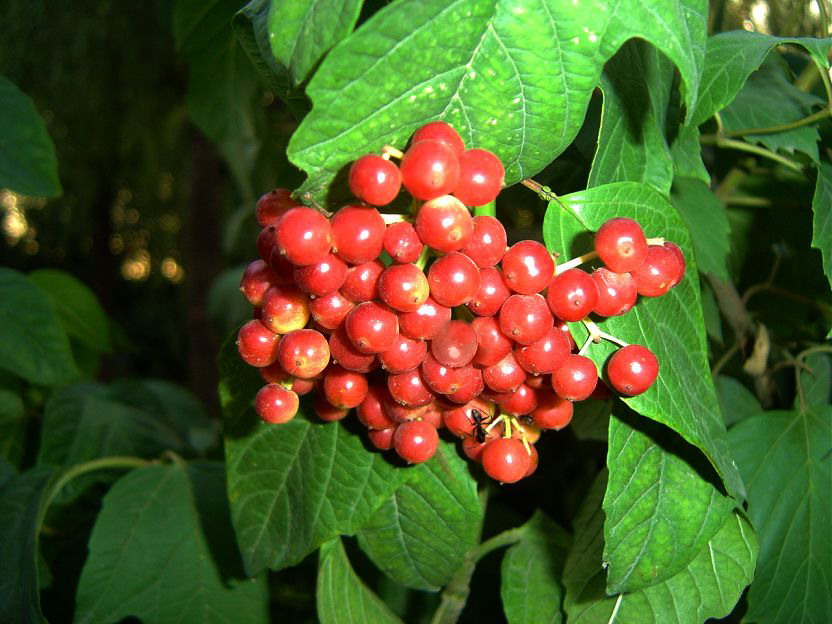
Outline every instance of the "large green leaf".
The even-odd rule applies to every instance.
[[[573,418],[570,424],[570,429],[580,440],[595,440],[607,443],[609,424],[614,399],[598,400],[590,398],[584,401],[576,402],[574,406]]]
[[[11,372],[35,384],[56,385],[70,380],[78,374],[72,355],[68,338],[62,326],[54,306],[41,290],[20,273],[10,269],[0,267],[0,368]]]
[[[726,425],[730,426],[751,416],[759,414],[762,410],[759,400],[741,383],[734,378],[722,375],[718,375],[714,380],[721,409]]]
[[[522,528],[522,538],[507,550],[503,558],[501,570],[501,598],[505,614],[509,624],[559,624],[563,621],[561,607],[563,592],[561,581],[563,567],[570,543],[570,537],[562,528],[538,510]]]
[[[725,207],[707,185],[698,179],[683,177],[676,177],[673,182],[672,202],[683,218],[690,232],[698,267],[704,273],[710,273],[725,281],[729,279],[726,262],[730,246],[730,228]]]
[[[674,67],[671,62],[654,47],[642,40],[631,40],[625,44],[607,64],[601,79],[601,88],[604,94],[602,118],[597,149],[589,175],[587,187],[619,181],[645,182],[664,194],[669,192],[673,176],[673,164],[664,132],[673,82]]]
[[[54,303],[67,334],[88,348],[97,353],[112,351],[109,320],[94,293],[82,282],[67,272],[51,269],[41,269],[31,273],[29,277],[44,293]]]
[[[824,162],[818,166],[816,187],[812,203],[813,215],[813,227],[812,246],[820,250],[822,257],[823,269],[832,287],[832,164]]]
[[[0,75],[0,188],[7,188],[26,195],[52,197],[60,195],[62,191],[58,174],[58,165],[54,146],[47,132],[46,128],[31,99],[6,78]]]
[[[75,623],[114,622],[130,616],[155,623],[203,622],[268,622],[266,578],[255,580],[241,578],[240,556],[234,542],[224,490],[223,468],[221,464],[176,464],[151,466],[132,471],[118,481],[105,497],[89,542],[89,555],[82,571],[76,597]]]
[[[322,545],[320,551],[320,559],[317,583],[317,615],[321,624],[350,624],[361,622],[384,624],[401,624],[401,621],[373,591],[368,588],[353,570],[340,539],[337,538]]]
[[[613,6],[602,0],[538,0],[520,3],[508,0],[401,0],[382,9],[328,54],[306,89],[315,106],[290,141],[289,158],[310,176],[302,189],[322,201],[334,176],[354,158],[388,143],[403,147],[411,133],[426,121],[441,118],[455,126],[469,145],[493,150],[506,165],[506,183],[510,185],[540,171],[572,142],[583,122],[589,99],[599,80],[603,65],[629,38],[642,38],[653,44],[678,67],[685,89],[685,100],[690,111],[695,106],[705,42],[706,3],[696,0],[621,0]]]
[[[607,593],[614,594],[642,589],[672,577],[683,570],[722,526],[734,506],[733,499],[720,493],[707,477],[716,477],[699,453],[666,427],[639,416],[619,403],[610,422],[607,464],[609,477],[603,507],[606,517],[604,528],[604,560],[607,565]]]
[[[399,583],[408,587],[435,591],[447,583],[462,563],[465,555],[476,543],[479,536],[483,510],[477,496],[476,483],[469,473],[468,466],[451,443],[442,441],[435,457],[426,463],[411,468],[408,480],[390,495],[358,534],[360,547],[378,567]]]
[[[602,563],[603,537],[602,527],[604,520],[601,507],[604,479],[599,479],[575,519],[575,538],[564,570],[565,610],[571,624],[656,624],[699,624],[710,618],[720,618],[730,613],[744,589],[752,580],[757,551],[757,542],[753,527],[739,511],[730,514],[720,529],[699,551],[686,567],[675,575],[655,585],[634,592],[608,596],[605,591],[605,573]]]
[[[596,231],[609,217],[630,216],[643,225],[648,236],[662,236],[680,245],[688,260],[686,275],[680,284],[661,298],[642,298],[633,309],[623,316],[608,318],[600,323],[604,330],[629,343],[641,344],[652,350],[660,362],[659,377],[652,387],[642,395],[624,400],[636,411],[670,427],[703,451],[723,478],[730,493],[741,496],[743,489],[737,470],[730,457],[725,431],[708,365],[706,339],[699,295],[698,275],[688,231],[678,214],[663,196],[649,186],[636,183],[616,183],[565,196],[561,200],[567,209],[554,202],[550,203],[544,221],[544,237],[549,248],[573,257],[585,253],[591,248],[590,231]],[[612,343],[603,342],[588,349],[588,354],[600,369],[614,349]],[[573,334],[580,339],[587,331],[578,323],[572,325]]]
[[[54,477],[54,468],[34,468],[10,479],[0,489],[0,621],[28,624],[46,622],[40,611],[37,557],[40,516],[43,494]]]
[[[760,551],[758,567],[749,595],[748,620],[761,623],[827,622],[832,611],[832,544],[827,537],[832,522],[832,470],[829,465],[832,448],[832,407],[828,403],[829,385],[826,386],[826,402],[817,405],[809,402],[793,411],[766,412],[742,421],[732,428],[729,435],[734,453],[748,489],[748,513],[759,535]],[[809,393],[808,399],[818,398],[819,394]]]
[[[291,2],[271,2],[268,16],[269,36],[272,52],[277,61],[287,68],[292,84],[296,87],[304,82],[329,50],[352,31],[358,19],[363,0],[298,0]]]
[[[14,465],[18,465],[23,454],[26,423],[23,401],[19,395],[7,389],[0,388],[0,458],[4,458]]]
[[[832,402],[832,357],[823,353],[815,353],[810,355],[805,359],[806,368],[800,370],[800,376],[801,394],[795,399],[795,407],[799,408],[801,399],[806,406],[823,407]]]

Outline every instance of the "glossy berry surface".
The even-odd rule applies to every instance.
[[[550,390],[544,390],[538,393],[538,405],[530,414],[533,424],[541,429],[560,430],[567,426],[571,421],[574,411],[574,406],[573,402],[559,396]]]
[[[434,338],[431,342],[430,349],[432,354],[437,361],[447,366],[458,368],[467,364],[471,361],[477,349],[477,336],[475,330],[468,324],[460,320],[451,320],[443,332]]]
[[[499,438],[489,443],[482,452],[481,459],[484,470],[492,478],[499,482],[506,483],[515,483],[524,477],[529,467],[529,455],[521,441],[513,438]]]
[[[412,263],[416,261],[423,250],[424,246],[413,225],[407,222],[397,222],[389,225],[385,232],[383,240],[383,250],[397,263]]]
[[[262,302],[264,294],[269,288],[277,283],[277,278],[270,266],[264,261],[259,259],[250,263],[246,268],[241,279],[240,286],[240,290],[249,302],[254,306],[260,306]]]
[[[684,254],[679,246],[672,242],[665,242],[664,246],[674,252],[680,265],[680,271],[678,277],[678,279],[671,284],[671,288],[684,278],[685,273],[686,269],[686,263],[685,259]]]
[[[502,393],[513,391],[526,380],[526,371],[520,366],[512,352],[510,352],[495,364],[483,369],[483,379],[485,384],[495,392]]]
[[[405,461],[409,463],[421,463],[433,457],[438,447],[439,438],[436,428],[429,423],[419,420],[415,420],[400,424],[393,435],[393,445],[398,455]]]
[[[520,365],[529,373],[538,375],[551,373],[556,370],[565,362],[570,350],[570,345],[568,340],[561,330],[552,326],[544,337],[526,346],[519,345],[515,350],[515,357]]]
[[[543,291],[549,283],[554,275],[554,262],[550,253],[540,242],[527,240],[518,242],[507,250],[501,262],[505,281],[512,291],[522,294],[534,294]]]
[[[368,391],[368,384],[366,376],[357,372],[347,370],[340,366],[334,364],[325,373],[322,386],[325,397],[334,406],[345,409],[349,409],[357,406],[366,398]]]
[[[399,324],[401,333],[411,338],[427,340],[432,339],[442,331],[451,319],[451,309],[436,302],[430,295],[425,302],[414,312],[399,314]]]
[[[394,312],[385,305],[370,301],[362,303],[355,307],[347,316],[344,323],[347,333],[352,343],[358,351],[368,354],[385,351],[392,347],[398,335],[398,320]]]
[[[258,392],[255,398],[255,409],[260,418],[265,422],[272,424],[283,424],[293,419],[298,410],[299,402],[297,394],[277,384],[269,384],[262,387]]]
[[[448,147],[458,156],[465,151],[465,145],[463,140],[457,131],[448,123],[441,121],[435,121],[424,125],[415,132],[412,137],[412,142],[415,143],[424,140],[435,140],[445,144]]]
[[[349,370],[366,373],[370,371],[378,364],[375,355],[363,353],[356,348],[348,336],[345,328],[341,326],[330,334],[328,341],[332,360]]]
[[[308,303],[310,313],[313,320],[324,328],[332,330],[340,326],[343,322],[347,314],[355,307],[354,303],[342,295],[338,290],[327,295],[313,298]]]
[[[503,165],[497,156],[488,150],[480,149],[471,149],[463,152],[459,157],[459,180],[453,190],[453,194],[465,204],[469,206],[480,206],[495,200],[503,185],[505,172]]]
[[[279,221],[276,227],[275,238],[279,251],[294,265],[303,266],[315,263],[324,259],[330,251],[332,242],[330,222],[325,216],[316,210],[306,207],[298,207],[288,210]]]
[[[525,384],[522,384],[513,391],[499,396],[497,400],[503,412],[516,415],[530,414],[538,405],[537,391]]]
[[[378,210],[372,207],[357,205],[347,205],[338,210],[331,220],[332,244],[336,254],[344,261],[351,264],[359,264],[375,260],[381,253],[386,226]]]
[[[595,239],[595,249],[602,262],[612,271],[618,273],[624,273],[636,269],[647,256],[647,244],[645,235],[640,225],[634,220],[624,217],[618,217],[606,221],[597,231]]]
[[[295,287],[283,286],[277,286],[269,289],[263,297],[262,310],[262,322],[274,332],[280,334],[284,334],[297,329],[302,329],[308,321],[310,316],[308,301],[308,296]]]
[[[452,149],[442,142],[428,139],[414,142],[405,153],[400,165],[402,184],[414,198],[422,200],[430,200],[450,193],[456,185],[459,179],[459,165],[458,158]]]
[[[428,350],[427,343],[421,340],[412,339],[400,333],[391,348],[378,354],[377,356],[382,368],[390,373],[395,374],[406,372],[415,368],[422,364],[426,357]]]
[[[425,382],[419,369],[415,369],[404,373],[388,375],[387,380],[388,389],[392,397],[396,402],[406,406],[415,407],[426,406],[434,400],[434,396],[430,389]]]
[[[375,448],[384,451],[389,450],[393,448],[393,439],[396,431],[396,427],[381,430],[375,429],[368,431],[368,438]]]
[[[344,419],[349,413],[349,409],[331,405],[324,395],[316,394],[313,403],[313,408],[315,413],[318,418],[326,422],[333,422]]]
[[[383,401],[387,398],[388,392],[386,386],[376,385],[369,385],[367,394],[364,399],[356,408],[356,414],[359,421],[368,428],[381,430],[395,427],[397,423],[388,416],[383,408]]]
[[[649,247],[645,260],[635,269],[629,273],[635,281],[638,294],[642,296],[655,297],[663,295],[669,291],[672,286],[680,281],[684,268],[680,263],[676,252],[668,247],[655,245]]]
[[[422,377],[424,381],[432,391],[438,394],[448,395],[457,391],[462,384],[462,380],[459,369],[450,367],[441,363],[429,352],[428,352],[421,366]]]
[[[494,217],[485,215],[473,217],[473,230],[470,240],[460,251],[471,258],[479,268],[494,267],[504,256],[507,244],[507,235],[502,223]]]
[[[443,195],[425,203],[419,208],[414,226],[416,232],[423,243],[433,249],[445,253],[456,251],[465,246],[471,239],[474,228],[473,220],[467,208],[455,197],[448,195]]]
[[[260,368],[268,366],[276,361],[280,339],[280,336],[273,332],[258,320],[252,320],[243,325],[239,330],[236,344],[241,357],[248,365]]]
[[[553,326],[553,317],[544,298],[539,295],[522,295],[516,294],[509,297],[503,305],[499,313],[499,322],[502,333],[522,345],[529,345],[543,338]]]
[[[401,312],[414,312],[425,302],[430,294],[430,289],[427,278],[421,269],[413,264],[392,264],[381,274],[378,284],[378,292],[381,299],[392,308]]]
[[[649,349],[640,345],[628,345],[617,350],[610,358],[607,364],[607,377],[611,385],[617,392],[629,396],[634,396],[645,392],[654,382],[658,375],[659,365],[657,358]]]
[[[505,282],[501,271],[496,268],[484,268],[480,270],[480,287],[474,296],[466,305],[471,312],[478,316],[492,316],[496,315],[508,297],[512,294]]]
[[[551,379],[552,387],[559,397],[572,401],[582,401],[589,397],[595,388],[598,380],[597,370],[593,361],[583,355],[569,354],[560,368],[553,372]]]
[[[330,358],[330,349],[326,338],[319,332],[312,329],[299,329],[287,334],[282,338],[278,347],[278,353],[277,360],[285,371],[293,376],[308,379],[318,376],[328,365]]]
[[[323,260],[303,267],[297,267],[294,271],[294,282],[301,290],[316,297],[324,296],[336,291],[342,286],[347,274],[347,265],[339,258],[330,252]]]
[[[384,264],[378,259],[353,266],[348,269],[346,277],[341,289],[341,293],[348,299],[357,303],[374,300],[378,297],[378,282],[385,269]]]
[[[348,182],[350,189],[354,195],[363,201],[374,206],[383,206],[392,202],[398,194],[401,187],[401,174],[396,164],[376,154],[367,154],[354,161],[349,172]]]
[[[484,383],[482,370],[469,365],[456,369],[459,380],[459,386],[456,391],[447,395],[447,400],[457,403],[468,403],[482,393],[484,389]]]
[[[503,333],[496,319],[492,317],[477,317],[470,323],[475,332],[477,340],[477,348],[473,360],[473,364],[484,367],[494,365],[512,351],[513,341]]]
[[[581,269],[572,268],[554,277],[547,288],[546,300],[554,316],[566,321],[574,322],[584,319],[596,306],[599,294],[597,285],[590,275]]]
[[[428,274],[431,295],[438,303],[447,307],[455,307],[466,303],[477,294],[480,284],[480,271],[470,258],[458,252],[454,252],[437,259],[430,267]]]
[[[276,224],[280,217],[291,208],[302,205],[292,199],[290,190],[285,188],[277,188],[260,197],[256,203],[255,214],[257,222],[263,227]]]
[[[606,317],[622,315],[629,311],[635,304],[637,300],[637,289],[635,279],[628,273],[616,273],[600,266],[591,275],[598,288],[598,299],[593,310],[596,314]]]

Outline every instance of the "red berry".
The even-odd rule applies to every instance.
[[[567,323],[561,319],[555,317],[554,322],[554,327],[562,332],[566,337],[570,347],[570,351],[574,351],[577,349],[577,345],[572,335]]]
[[[639,345],[628,345],[617,350],[610,358],[607,364],[607,376],[612,387],[621,394],[633,396],[643,393],[654,383],[659,371],[659,364],[655,355],[646,347]]]
[[[397,166],[392,162],[376,154],[366,154],[353,162],[349,172],[348,184],[353,194],[364,202],[376,206],[383,206],[392,202],[398,194],[401,186],[401,175]]]
[[[547,290],[546,299],[550,309],[555,316],[565,321],[578,321],[583,319],[595,308],[598,298],[598,287],[590,275],[581,269],[573,268],[555,276],[550,283]]]
[[[356,414],[359,421],[368,428],[380,430],[393,428],[397,423],[388,416],[383,409],[383,402],[388,396],[388,392],[386,386],[370,385],[367,394],[364,399],[356,408]]]
[[[664,295],[680,278],[683,270],[675,251],[665,246],[655,245],[649,247],[646,258],[637,268],[630,272],[635,281],[638,294],[643,296],[654,297]]]
[[[311,299],[308,304],[312,319],[322,327],[331,330],[335,329],[342,324],[346,316],[355,306],[353,302],[347,299],[339,292],[335,291],[326,295]]]
[[[291,381],[291,390],[295,392],[299,397],[310,393],[315,388],[315,382],[311,379],[305,379],[294,377],[286,372],[278,362],[276,362],[268,366],[259,369],[260,374],[264,381],[268,383],[275,383],[285,385],[285,382]]]
[[[295,207],[285,213],[276,226],[275,240],[280,251],[291,263],[297,266],[303,266],[316,263],[326,258],[332,243],[330,223],[324,215],[314,209],[306,207]]]
[[[431,390],[436,393],[446,395],[451,394],[457,391],[461,384],[459,369],[447,366],[439,362],[432,354],[428,353],[421,365],[422,378]]]
[[[274,272],[266,262],[262,260],[255,260],[246,267],[240,282],[240,290],[249,302],[254,306],[261,306],[264,294],[269,288],[277,283],[277,278]]]
[[[427,345],[424,341],[412,339],[400,334],[399,334],[391,348],[378,354],[378,359],[384,369],[392,374],[397,374],[406,372],[415,368],[422,364],[426,357],[427,353]]]
[[[507,244],[507,236],[503,225],[494,217],[484,215],[473,217],[473,232],[470,240],[460,251],[471,258],[480,268],[487,268],[495,266],[504,256]]]
[[[637,301],[637,293],[636,282],[629,273],[615,273],[605,268],[601,267],[594,270],[591,276],[598,288],[599,297],[593,310],[596,314],[607,317],[622,315],[631,309]]]
[[[446,427],[451,434],[461,438],[474,435],[474,428],[475,420],[473,416],[473,410],[477,410],[483,417],[490,417],[493,413],[493,404],[487,402],[480,399],[475,399],[464,405],[457,406],[443,412],[443,421]]]
[[[277,277],[276,285],[283,285],[294,286],[294,272],[295,266],[282,255],[275,243],[272,247],[270,255],[267,261]]]
[[[396,431],[396,427],[380,430],[375,429],[368,431],[368,437],[371,443],[379,450],[386,451],[393,448],[393,439]]]
[[[256,243],[260,257],[266,262],[270,262],[272,254],[276,249],[276,242],[275,238],[276,234],[276,225],[270,225],[262,229],[258,236]]]
[[[378,211],[372,207],[357,205],[347,205],[338,210],[331,219],[332,239],[333,246],[337,255],[346,262],[353,264],[357,264],[369,262],[377,258],[381,252],[386,227],[383,219]]]
[[[307,295],[296,288],[287,286],[275,286],[266,291],[262,304],[262,322],[274,332],[280,334],[284,334],[294,330],[303,328],[308,321],[310,315]]]
[[[477,292],[474,296],[466,305],[471,312],[479,316],[495,316],[511,293],[503,278],[501,271],[496,268],[484,268],[480,270],[480,286]]]
[[[423,304],[415,312],[403,313],[399,314],[399,325],[401,333],[411,338],[416,339],[430,340],[443,331],[452,317],[450,308],[439,304],[430,295]]]
[[[463,439],[461,444],[463,452],[471,461],[481,462],[483,452],[487,445],[496,437],[489,435],[485,442],[481,443],[474,437],[467,437]]]
[[[424,246],[417,233],[413,225],[407,222],[398,222],[388,225],[383,238],[383,248],[394,261],[398,263],[412,263],[416,261],[420,255]]]
[[[413,264],[392,264],[382,274],[378,283],[378,292],[381,299],[388,305],[398,311],[405,312],[415,312],[427,299],[430,294],[430,289],[427,278],[419,267]]]
[[[366,397],[368,393],[368,384],[366,376],[361,373],[348,370],[338,365],[333,365],[325,373],[322,386],[326,399],[334,406],[345,409],[349,409],[358,406]]]
[[[388,390],[395,401],[403,405],[414,407],[418,407],[427,405],[433,401],[435,397],[426,384],[420,371],[417,367],[416,369],[399,374],[392,374],[388,375],[387,380]]]
[[[529,455],[521,441],[513,438],[500,438],[488,443],[481,455],[482,464],[485,471],[491,478],[503,483],[515,483],[524,477],[529,467]]]
[[[573,401],[582,401],[589,397],[594,389],[598,380],[597,370],[594,363],[589,358],[575,354],[569,354],[562,366],[553,373],[551,378],[553,390],[561,397]]]
[[[497,156],[488,150],[480,149],[469,149],[459,156],[459,180],[452,193],[465,204],[471,206],[480,206],[495,200],[503,185],[505,172],[503,165]]]
[[[313,402],[313,408],[317,416],[322,420],[326,422],[332,422],[341,420],[347,416],[350,410],[332,405],[323,395],[317,394],[316,395]]]
[[[447,400],[457,403],[467,403],[471,401],[482,393],[484,389],[483,375],[481,370],[470,365],[456,369],[460,385],[456,391],[446,395]]]
[[[458,320],[451,320],[444,331],[433,339],[430,346],[431,352],[438,362],[451,367],[458,368],[469,363],[477,350],[477,336],[475,330],[465,322]]]
[[[362,353],[355,348],[348,336],[344,325],[333,331],[329,338],[329,344],[331,359],[339,364],[343,367],[349,370],[365,373],[371,371],[377,364],[375,355]]]
[[[685,274],[686,267],[686,263],[685,259],[684,254],[679,246],[672,242],[665,242],[664,246],[668,248],[675,253],[680,265],[680,272],[676,281],[671,284],[671,288],[675,286],[678,282],[682,280]]]
[[[297,394],[277,384],[269,384],[262,387],[255,397],[255,409],[261,419],[265,422],[272,424],[280,424],[285,423],[294,418],[298,410],[299,402]]]
[[[436,121],[425,124],[414,133],[411,140],[414,143],[424,140],[435,140],[445,144],[448,147],[458,156],[465,151],[465,145],[461,137],[451,125],[442,121]]]
[[[449,194],[455,187],[459,179],[459,161],[453,150],[443,143],[433,140],[422,140],[413,143],[403,156],[400,166],[402,183],[408,191],[414,198],[422,200],[430,200],[440,196]]]
[[[385,269],[384,263],[377,259],[354,266],[349,268],[344,282],[341,288],[341,293],[348,299],[357,303],[368,301],[378,298],[378,282]]]
[[[472,236],[474,227],[473,220],[467,208],[455,197],[448,195],[444,195],[424,203],[418,210],[414,227],[420,239],[425,245],[443,253],[447,253],[461,249],[469,242]]]
[[[282,339],[278,347],[278,361],[284,370],[291,375],[306,379],[314,378],[324,371],[330,360],[330,350],[326,338],[320,333],[312,329],[299,329],[286,334]]]
[[[336,291],[342,286],[347,274],[347,266],[341,259],[330,253],[321,261],[306,266],[294,268],[294,282],[301,290],[316,297],[321,297]]]
[[[645,260],[647,253],[647,242],[641,226],[634,220],[624,217],[617,217],[607,221],[599,228],[595,238],[595,249],[599,257],[609,270],[618,273],[625,273],[635,269]]]
[[[540,295],[522,295],[516,294],[509,297],[503,305],[499,313],[499,321],[501,332],[521,344],[528,345],[539,340],[545,336],[553,326],[553,317],[544,298]]]
[[[252,320],[243,325],[239,330],[236,343],[241,357],[248,365],[260,368],[272,364],[277,358],[280,336],[270,330],[258,320]]]
[[[503,411],[510,414],[519,415],[528,414],[534,410],[538,403],[537,392],[526,384],[522,384],[512,392],[503,394],[499,396],[497,401]]]
[[[428,409],[428,404],[417,406],[408,406],[397,403],[388,391],[382,402],[382,408],[387,417],[397,423],[402,423],[411,421],[421,419]]]
[[[538,404],[535,410],[531,412],[531,418],[534,425],[542,429],[547,429],[560,430],[569,424],[572,418],[574,410],[574,405],[572,401],[562,398],[550,390],[544,390],[538,393]]]
[[[515,349],[515,356],[519,364],[529,373],[538,375],[551,373],[560,367],[565,361],[570,351],[570,345],[568,339],[558,328],[552,327],[543,338],[529,345]]]
[[[260,197],[256,205],[256,218],[259,224],[263,227],[271,225],[275,225],[282,215],[290,209],[302,205],[291,198],[291,190],[284,188],[277,188]]]
[[[495,364],[483,369],[483,379],[485,384],[495,392],[502,393],[513,391],[523,383],[526,377],[526,372],[519,364],[513,354],[510,352]]]
[[[344,323],[348,336],[357,350],[363,353],[378,353],[390,349],[395,342],[398,335],[398,321],[395,313],[382,304],[370,301],[362,303],[355,307],[347,316]]]
[[[538,293],[545,289],[553,277],[555,266],[551,255],[541,243],[529,240],[525,240],[517,243],[508,249],[502,259],[501,265],[506,283],[513,291],[523,294],[533,294]]]
[[[393,444],[398,455],[408,463],[420,463],[432,458],[438,447],[439,438],[436,428],[429,423],[419,420],[399,424],[393,437]]]
[[[485,367],[494,365],[511,352],[513,343],[511,339],[504,335],[496,319],[492,317],[477,317],[470,323],[477,336],[477,350],[472,361],[474,365]]]
[[[431,296],[440,304],[449,307],[454,307],[464,304],[476,294],[480,285],[480,271],[470,258],[458,252],[453,252],[434,261],[428,272],[428,279],[430,286]]]

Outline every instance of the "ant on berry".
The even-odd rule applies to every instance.
[[[487,436],[487,432],[484,426],[491,422],[492,417],[486,415],[476,408],[475,408],[470,410],[470,416],[473,421],[473,434],[477,441],[477,442],[481,444],[485,442]]]

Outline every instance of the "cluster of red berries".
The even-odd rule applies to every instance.
[[[354,408],[374,447],[395,450],[406,462],[424,462],[436,452],[440,427],[461,438],[463,451],[497,481],[514,482],[532,473],[538,464],[535,443],[542,429],[561,429],[571,421],[574,401],[586,399],[595,391],[599,375],[593,362],[577,350],[565,322],[585,319],[591,312],[602,316],[621,315],[633,306],[638,294],[657,297],[681,280],[685,262],[677,246],[670,244],[649,244],[637,222],[612,218],[597,232],[595,253],[607,265],[589,274],[566,263],[557,269],[553,257],[541,243],[525,239],[509,247],[502,223],[490,216],[472,217],[467,207],[493,202],[503,184],[504,169],[497,156],[485,150],[467,148],[452,126],[436,121],[417,130],[406,153],[386,147],[382,155],[368,154],[355,161],[348,176],[352,192],[363,202],[346,205],[329,218],[321,210],[296,203],[285,188],[273,191],[257,201],[257,220],[263,228],[257,242],[261,258],[251,263],[242,277],[241,290],[255,308],[255,318],[240,329],[237,345],[244,361],[259,368],[266,384],[256,396],[256,411],[265,422],[285,423],[296,415],[299,396],[315,390],[314,411],[325,421],[341,420]],[[629,344],[612,355],[607,370],[610,384],[623,395],[644,392],[658,374],[658,361],[646,348]],[[377,208],[393,201],[403,188],[418,201],[413,222],[403,215],[382,215]]]

